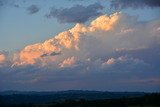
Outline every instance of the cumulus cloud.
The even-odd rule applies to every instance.
[[[60,67],[63,67],[61,68],[66,67],[72,67],[76,66],[77,59],[74,57],[69,58],[65,59],[61,64],[60,62]]]
[[[109,16],[105,15],[100,16],[91,22],[89,25],[77,24],[72,28],[66,31],[60,33],[53,38],[45,41],[45,42],[26,46],[26,47],[17,54],[15,59],[13,63],[13,65],[24,65],[45,64],[51,63],[57,67],[60,63],[70,61],[69,58],[74,59],[73,56],[77,58],[82,62],[86,59],[91,59],[96,61],[96,60],[100,59],[103,61],[107,58],[111,58],[107,63],[114,63],[115,59],[110,57],[117,57],[128,55],[128,53],[126,52],[122,52],[120,51],[127,50],[134,50],[134,52],[137,50],[142,50],[145,48],[152,48],[153,43],[155,43],[159,44],[159,42],[157,38],[159,38],[157,29],[159,28],[159,21],[147,22],[141,22],[137,20],[137,17],[133,17],[126,14],[120,13],[114,13],[116,14],[108,15]],[[139,59],[145,60],[144,58],[142,59],[142,57],[138,57],[138,60]],[[144,39],[141,42],[140,39]],[[137,58],[137,57],[136,55],[135,58]]]
[[[27,10],[29,14],[33,14],[37,13],[40,9],[37,5],[32,5],[28,7]]]
[[[113,8],[118,9],[129,8],[129,7],[137,9],[135,8],[142,8],[146,6],[154,8],[155,7],[160,7],[160,1],[158,0],[111,0],[111,7],[115,7]]]
[[[43,62],[43,60],[41,60],[42,56],[53,56],[55,57],[50,57],[50,60],[55,61],[57,60],[55,59],[59,59],[60,62],[64,56],[65,57],[66,57],[71,55],[80,53],[84,55],[85,56],[87,56],[83,54],[87,54],[82,50],[86,50],[86,49],[89,44],[88,43],[88,41],[86,41],[87,37],[92,43],[94,39],[95,43],[97,43],[96,39],[97,40],[99,41],[97,37],[94,36],[96,35],[90,36],[85,35],[89,33],[95,32],[98,30],[103,31],[107,31],[111,30],[119,16],[120,16],[120,13],[115,13],[115,14],[108,16],[101,16],[95,20],[91,22],[91,25],[87,26],[80,24],[75,25],[75,27],[66,31],[60,33],[53,38],[45,41],[46,42],[40,43],[39,43],[27,46],[22,50],[20,52],[18,55],[18,57],[16,63],[23,64],[34,64],[38,61]],[[61,51],[64,54],[59,57],[58,55],[52,55],[55,54],[60,54]],[[84,45],[88,45],[87,46],[82,46]],[[100,23],[103,22],[103,24]],[[84,40],[82,40],[83,38]],[[82,43],[83,45],[81,45]],[[99,23],[101,24],[98,24]]]
[[[160,45],[158,42],[158,45],[155,41],[155,43],[152,43],[149,47],[145,47],[130,49],[123,49],[117,50],[117,54],[121,55],[126,54],[126,55],[142,59],[144,61],[147,63],[149,63],[153,66],[154,70],[159,70],[160,68],[158,67],[160,62],[160,56],[159,58],[160,54],[160,48],[159,50]]]
[[[117,86],[126,88],[131,87],[133,88],[137,86],[137,83],[131,82],[137,79],[142,80],[147,80],[159,77],[160,73],[159,74],[160,67],[158,66],[159,62],[160,48],[160,41],[159,30],[160,20],[155,20],[143,22],[139,21],[136,16],[130,16],[123,13],[119,12],[111,15],[102,15],[98,17],[89,24],[87,25],[81,24],[77,24],[72,28],[66,31],[62,32],[58,34],[52,38],[40,43],[29,45],[25,47],[21,50],[13,55],[13,59],[11,60],[11,64],[6,67],[0,67],[0,78],[4,81],[0,81],[0,82],[6,89],[7,87],[6,83],[12,87],[17,86],[23,86],[24,83],[30,86],[39,87],[45,84],[46,89],[55,89],[55,87],[62,89],[67,89],[67,87],[74,89],[82,88],[89,89],[89,88],[94,89],[98,87],[104,87],[101,89],[107,89],[108,86],[117,89],[116,85]],[[4,60],[3,53],[0,58],[3,63]],[[159,89],[160,89],[157,85],[153,84],[151,85]],[[66,83],[67,84],[71,85],[66,87]],[[124,83],[128,85],[124,86]],[[114,86],[111,84],[116,84]]]
[[[103,13],[98,11],[103,9],[103,6],[99,3],[95,3],[87,6],[80,5],[76,5],[70,8],[64,8],[58,9],[52,8],[48,14],[47,13],[46,17],[50,18],[54,17],[52,18],[57,18],[58,21],[62,23],[83,23],[94,17],[98,16],[102,14]]]
[[[116,58],[111,58],[106,61],[107,62],[102,63],[102,68],[106,70],[113,71],[114,73],[114,71],[118,72],[116,71],[123,72],[137,71],[135,72],[140,71],[146,71],[148,69],[149,65],[142,60],[136,59],[137,58],[132,58],[125,56],[121,56],[119,57],[115,59]]]

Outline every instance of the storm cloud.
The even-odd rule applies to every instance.
[[[99,3],[95,3],[87,6],[80,5],[76,5],[70,8],[64,8],[58,9],[52,8],[48,14],[47,13],[46,17],[51,18],[57,18],[58,21],[62,23],[83,23],[87,21],[92,18],[93,18],[102,14],[103,13],[98,10],[102,10],[104,7]]]
[[[115,8],[116,9],[130,8],[129,7],[136,9],[137,8],[151,7],[152,8],[156,7],[160,7],[160,1],[158,0],[111,0],[111,7]]]

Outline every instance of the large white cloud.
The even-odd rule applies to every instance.
[[[0,82],[3,86],[8,87],[4,84],[11,84],[9,85],[18,84],[21,86],[25,83],[31,86],[39,87],[42,84],[49,84],[45,88],[50,87],[50,89],[54,89],[54,86],[65,89],[65,84],[74,84],[78,84],[70,88],[76,88],[76,86],[80,88],[80,86],[93,88],[94,86],[92,82],[101,82],[108,81],[112,82],[110,78],[114,78],[116,75],[115,84],[119,84],[119,82],[124,82],[129,76],[133,80],[136,78],[146,80],[156,78],[160,75],[159,71],[160,69],[157,64],[160,56],[160,34],[159,30],[160,26],[160,20],[153,20],[145,22],[138,21],[138,17],[134,16],[130,16],[126,14],[119,12],[121,13],[115,13],[111,15],[104,15],[100,16],[94,20],[88,25],[81,24],[77,24],[72,28],[66,31],[60,33],[52,38],[41,43],[26,46],[25,48],[13,54],[11,58],[7,56],[7,59],[10,58],[3,68],[3,63],[5,62],[6,58],[5,54],[0,54],[0,64],[1,66],[0,71],[7,71],[6,72],[1,72],[1,78],[4,80]],[[98,84],[94,88],[103,86],[105,84]],[[52,82],[54,85],[53,87],[49,86]],[[96,75],[99,80],[95,81]],[[81,84],[86,81],[86,85]],[[8,64],[8,67],[6,68],[6,64]],[[5,74],[7,77],[5,80]],[[133,76],[137,74],[137,77]],[[157,88],[157,85],[153,86]],[[76,81],[75,83],[72,81]]]
[[[53,38],[45,41],[46,42],[40,43],[39,43],[27,46],[22,50],[20,51],[19,56],[17,60],[14,64],[15,65],[34,64],[36,64],[37,62],[36,63],[37,59],[39,64],[39,61],[43,61],[42,62],[45,60],[46,61],[42,56],[46,54],[54,52],[57,53],[61,52],[62,53],[61,55],[53,56],[48,56],[46,57],[51,57],[47,60],[52,60],[53,63],[59,61],[63,60],[68,57],[72,55],[75,55],[79,57],[82,56],[77,54],[79,53],[86,54],[83,50],[89,45],[86,39],[89,39],[89,41],[93,42],[95,41],[97,44],[98,38],[97,40],[98,36],[97,35],[96,39],[94,33],[97,31],[106,31],[104,32],[111,30],[118,19],[118,16],[119,18],[121,14],[120,13],[116,13],[110,16],[101,16],[99,17],[95,20],[91,22],[91,25],[87,26],[80,24],[75,24],[77,25],[73,28],[67,31],[60,33]],[[82,46],[84,45],[88,45],[86,47]],[[93,34],[93,38],[92,36]],[[93,39],[94,41],[92,41]]]
[[[46,42],[40,43],[39,43],[27,46],[22,50],[19,53],[17,59],[13,62],[14,64],[12,65],[25,65],[30,64],[34,65],[35,64],[46,63],[46,65],[49,63],[55,64],[60,63],[64,60],[70,57],[74,56],[81,60],[83,60],[87,58],[94,58],[94,59],[107,57],[108,58],[111,53],[115,52],[115,50],[128,49],[137,49],[143,47],[148,47],[153,43],[159,38],[159,31],[155,30],[154,25],[158,30],[159,26],[157,23],[153,22],[142,22],[138,21],[137,17],[131,16],[121,13],[115,13],[112,15],[103,15],[92,21],[90,25],[86,26],[82,24],[76,24],[73,28],[66,31],[60,33],[53,38],[45,41]],[[60,53],[62,54],[51,55],[51,53]],[[46,57],[41,57],[44,56]]]

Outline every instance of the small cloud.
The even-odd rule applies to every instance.
[[[77,62],[77,58],[75,57],[71,57],[66,59],[61,63],[59,64],[61,68],[70,67],[75,67]]]
[[[42,57],[53,56],[60,55],[61,54],[61,50],[60,52],[54,52],[42,54],[40,57]]]
[[[53,52],[48,55],[52,56],[59,55],[61,54],[61,50],[60,52]]]
[[[87,6],[80,5],[76,5],[70,8],[66,8],[58,9],[52,8],[49,13],[49,14],[46,15],[47,18],[57,18],[58,21],[62,23],[83,23],[87,21],[91,18],[98,16],[102,14],[103,13],[98,11],[101,10],[104,8],[100,3],[95,3]]]
[[[28,7],[27,10],[29,14],[33,14],[37,13],[40,9],[37,5],[32,5]]]

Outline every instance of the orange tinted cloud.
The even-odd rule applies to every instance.
[[[5,55],[4,54],[0,54],[0,63],[3,63],[6,59]]]
[[[122,13],[115,13],[109,16],[103,15],[99,17],[93,21],[91,23],[91,28],[89,29],[93,30],[93,31],[98,29],[101,30],[107,31],[113,29],[113,27],[116,22],[119,18],[121,14]]]
[[[62,68],[67,67],[71,67],[76,66],[76,61],[78,60],[74,57],[71,57],[66,59],[61,63],[60,64],[61,69]]]
[[[93,57],[100,58],[109,55],[117,50],[130,50],[141,49],[141,47],[148,47],[151,42],[153,34],[151,34],[152,30],[150,26],[151,25],[155,25],[155,23],[151,24],[147,24],[147,22],[145,26],[143,24],[139,23],[136,17],[133,17],[126,14],[120,13],[122,12],[118,12],[111,15],[104,15],[100,16],[94,20],[88,25],[81,24],[77,23],[74,27],[66,31],[60,33],[52,38],[45,41],[44,42],[26,46],[26,47],[19,52],[14,59],[13,65],[25,65],[29,64],[33,65],[38,63],[39,64],[46,65],[49,63],[55,64],[57,65],[62,62],[66,63],[65,59],[70,58],[74,56],[79,59],[82,60]],[[109,64],[114,63],[114,59],[109,59],[107,63]],[[62,54],[53,55],[49,55],[52,53],[58,53],[60,52]],[[158,30],[157,29],[153,35],[157,35]],[[143,38],[143,42],[141,41]],[[46,56],[44,57],[41,56]]]
[[[35,64],[37,59],[41,59],[41,57],[40,56],[47,53],[63,51],[69,49],[81,50],[79,48],[79,44],[81,36],[85,36],[83,35],[81,34],[85,34],[90,32],[94,32],[97,30],[102,30],[106,31],[112,29],[113,26],[117,19],[118,19],[119,13],[116,13],[110,16],[104,15],[99,17],[93,21],[91,23],[89,26],[86,26],[82,24],[76,24],[73,28],[66,31],[60,33],[53,38],[45,41],[46,42],[40,43],[39,43],[27,46],[24,49],[20,51],[19,56],[19,61],[15,63],[20,63],[20,65],[27,64]],[[84,35],[86,36],[88,35]]]

